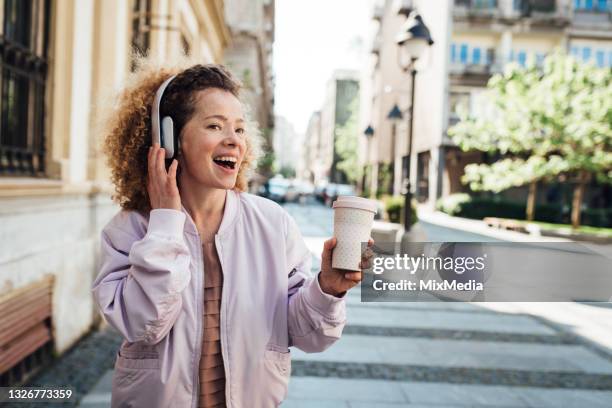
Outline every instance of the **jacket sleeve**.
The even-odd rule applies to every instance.
[[[190,254],[183,237],[185,214],[179,211],[167,209],[156,209],[151,211],[146,234],[141,239],[126,226],[111,223],[104,228],[101,238],[101,254],[100,271],[92,287],[94,299],[100,311],[109,324],[121,333],[127,341],[155,344],[161,341],[171,329],[178,316],[182,306],[181,292],[186,288],[190,280]]]
[[[289,275],[288,284],[288,318],[289,346],[294,346],[308,353],[320,352],[325,350],[340,338],[346,321],[346,307],[344,297],[337,297],[324,293],[319,286],[318,275],[311,274],[312,255],[306,246],[297,225],[291,216],[286,214],[286,226],[287,270]]]

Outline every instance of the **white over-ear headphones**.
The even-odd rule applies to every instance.
[[[175,154],[175,148],[177,145],[174,138],[174,127],[172,118],[168,115],[161,119],[161,129],[160,126],[160,113],[159,111],[162,97],[166,88],[176,75],[173,75],[162,83],[158,89],[155,96],[152,107],[152,112],[151,116],[152,122],[152,142],[157,143],[163,148],[165,149],[165,159],[172,159]]]

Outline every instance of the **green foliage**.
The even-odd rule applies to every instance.
[[[523,218],[525,211],[526,204],[503,199],[499,196],[487,197],[473,197],[464,193],[460,193],[441,198],[436,202],[436,209],[450,215],[475,219],[481,219],[485,217],[495,217],[515,219],[519,220]],[[557,223],[565,223],[569,221],[569,212],[559,204],[540,204],[535,206],[535,220],[544,222]],[[583,224],[598,227],[612,227],[612,209],[583,209],[581,213]]]
[[[402,211],[404,206],[404,197],[398,196],[390,196],[384,200],[385,205],[385,209],[389,218],[391,222],[399,223],[401,218]]]
[[[363,168],[358,164],[358,120],[359,100],[356,94],[352,99],[348,106],[349,116],[345,123],[335,129],[335,150],[340,159],[337,164],[337,168],[345,174],[349,183],[354,185],[361,177]]]
[[[369,198],[371,193],[370,189],[371,183],[372,168],[371,165],[365,165],[363,170],[365,177],[364,179],[365,183],[362,190],[361,195],[362,197]]]
[[[526,206],[525,202],[517,202],[503,199],[499,196],[491,197],[472,197],[466,194],[455,194],[439,199],[436,204],[437,209],[450,215],[476,219],[481,219],[487,217],[494,217],[520,219],[524,217]],[[557,223],[562,222],[564,214],[562,206],[558,205],[541,204],[535,206],[535,220]]]
[[[376,195],[377,198],[380,198],[384,195],[389,194],[390,191],[392,191],[392,175],[393,169],[390,163],[381,163],[378,167],[378,181]]]
[[[405,197],[398,195],[393,196],[391,195],[381,195],[381,200],[383,201],[385,210],[387,214],[389,221],[395,223],[403,223],[404,211]],[[416,206],[414,200],[411,204],[411,225],[413,225],[417,220]]]
[[[248,89],[252,89],[254,88],[253,81],[253,76],[251,70],[247,68],[242,71],[242,83],[243,87]]]
[[[462,181],[475,191],[483,190],[498,192],[508,188],[557,177],[562,174],[578,180],[575,192],[575,209],[574,226],[578,225],[582,194],[577,194],[590,177],[595,177],[601,182],[612,183],[612,104],[609,99],[612,94],[612,70],[582,63],[558,50],[546,58],[541,69],[532,62],[526,69],[510,63],[504,73],[493,76],[489,81],[487,95],[493,110],[491,114],[479,117],[471,117],[464,112],[460,113],[461,122],[449,129],[449,134],[463,150],[477,150],[509,156],[492,164],[475,164],[466,166]]]
[[[512,187],[518,187],[529,183],[535,181],[541,180],[555,174],[560,174],[569,170],[567,162],[557,155],[552,155],[547,158],[537,156],[532,156],[525,160],[521,158],[508,158],[489,164],[470,164],[465,167],[465,172],[462,181],[470,187],[474,191],[486,191],[499,192]]]
[[[274,151],[266,150],[262,157],[258,160],[257,165],[257,172],[265,176],[269,176],[275,172],[275,156]]]
[[[445,213],[452,215],[459,215],[462,211],[462,206],[469,203],[472,199],[469,194],[463,193],[457,193],[438,199],[436,203],[436,209]]]
[[[285,178],[293,178],[297,175],[296,174],[295,168],[294,168],[290,166],[283,166],[279,171],[280,174]]]

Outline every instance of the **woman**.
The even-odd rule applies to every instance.
[[[105,145],[121,210],[102,231],[101,270],[93,285],[94,298],[105,319],[125,337],[116,358],[112,395],[113,407],[275,407],[286,397],[291,361],[289,347],[294,346],[308,352],[322,352],[339,338],[346,320],[344,294],[361,280],[361,273],[331,269],[331,252],[335,245],[334,237],[325,242],[320,273],[311,276],[311,256],[293,219],[278,205],[269,200],[245,193],[248,172],[257,157],[256,135],[248,131],[239,95],[239,85],[223,67],[216,65],[195,65],[183,71],[141,70],[132,86],[125,89],[113,114]],[[157,144],[151,145],[151,106],[159,86],[173,75],[159,103],[159,117],[171,117],[178,140],[177,156],[167,168],[164,149]],[[366,269],[371,259],[365,255],[360,265]]]

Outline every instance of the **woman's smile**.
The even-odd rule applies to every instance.
[[[229,175],[237,174],[238,170],[239,170],[241,161],[237,155],[229,153],[224,153],[213,156],[213,162],[215,166],[225,173]]]

